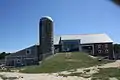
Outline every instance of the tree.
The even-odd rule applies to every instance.
[[[120,53],[120,44],[114,44],[114,53]]]
[[[9,53],[4,52],[0,53],[0,59],[4,59],[5,57],[6,56],[11,54]]]

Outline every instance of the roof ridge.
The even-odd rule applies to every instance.
[[[57,36],[68,35],[91,35],[102,34],[107,34],[105,33],[89,33],[91,34],[87,33],[85,34],[67,34],[55,35]]]

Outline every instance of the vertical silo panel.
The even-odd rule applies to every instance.
[[[53,41],[53,21],[46,17],[42,17],[40,20],[40,50],[42,54],[47,55],[48,54],[49,55],[54,54],[54,50]]]

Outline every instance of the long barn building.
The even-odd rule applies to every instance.
[[[66,35],[54,36],[54,50],[56,53],[61,52],[70,52],[77,51],[89,53],[91,55],[98,56],[102,55],[100,56],[107,56],[111,59],[113,59],[114,55],[113,54],[113,42],[108,35],[104,34],[81,34],[79,35]],[[43,60],[41,59],[39,59],[39,48],[40,46],[36,44],[37,45],[34,45],[25,49],[21,50],[6,57],[5,62],[6,60],[6,65],[9,66],[22,66],[31,65],[38,64],[39,60]]]
[[[54,24],[52,18],[48,17],[49,16],[45,16],[41,18],[39,24],[39,44],[30,46],[31,47],[26,48],[11,54],[11,55],[6,56],[4,62],[5,60],[5,65],[8,66],[16,67],[32,65],[39,64],[39,61],[41,61],[47,57],[56,53],[61,52],[68,52],[77,51],[89,53],[91,55],[97,56],[99,55],[103,56],[107,56],[111,59],[113,59],[113,42],[108,35],[104,34],[89,34],[71,35],[65,35],[53,36],[54,29],[53,24]]]
[[[109,36],[103,33],[104,34],[87,34],[71,35],[67,35],[55,36],[54,39],[54,44],[56,48],[57,51],[63,51],[61,52],[72,51],[79,51],[86,52],[90,54],[95,56],[99,55],[104,56],[109,56],[110,59],[113,58],[114,54],[113,56],[113,42]]]

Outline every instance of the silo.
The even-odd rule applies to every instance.
[[[40,54],[42,59],[50,55],[54,54],[54,50],[53,37],[53,22],[52,18],[48,16],[45,16],[40,19],[39,28],[39,39],[40,47],[39,51],[40,49]]]

